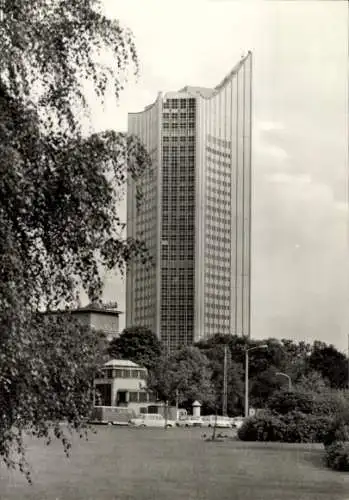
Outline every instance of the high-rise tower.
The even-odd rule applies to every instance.
[[[131,265],[127,275],[126,324],[148,326],[159,335],[164,345],[171,350],[217,333],[250,335],[251,225],[251,125],[252,55],[250,51],[215,89],[188,86],[177,92],[160,93],[156,101],[141,112],[129,114],[129,133],[137,135],[144,143],[151,157],[152,164],[139,181],[143,196],[141,209],[136,210],[135,184],[129,180],[127,202],[127,230],[129,236],[143,239],[154,258],[155,265],[150,268],[135,262]]]

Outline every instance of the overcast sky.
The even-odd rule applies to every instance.
[[[216,86],[247,50],[252,50],[254,61],[253,88],[254,100],[253,121],[253,240],[252,263],[252,336],[256,338],[269,337],[288,337],[308,340],[321,339],[346,349],[349,329],[349,276],[347,182],[348,172],[347,122],[348,102],[348,4],[343,1],[282,1],[176,0],[104,0],[107,15],[118,19],[134,32],[140,60],[140,76],[137,81],[130,81],[118,104],[110,98],[104,108],[95,106],[92,115],[94,128],[125,130],[127,125],[127,112],[140,110],[155,99],[158,91],[176,90],[186,85]],[[120,277],[110,275],[106,280],[105,297],[119,301],[120,309],[125,310],[124,283]]]

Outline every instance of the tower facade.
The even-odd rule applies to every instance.
[[[143,240],[154,259],[154,266],[145,266],[136,262],[132,263],[127,273],[126,292],[126,325],[146,325],[155,332],[170,351],[218,333],[250,335],[251,231],[251,190],[252,54],[248,53],[215,89],[188,86],[177,92],[160,93],[156,101],[141,112],[129,114],[128,132],[138,136],[147,148],[151,158],[151,166],[137,181],[142,194],[141,206],[137,208],[134,181],[129,180],[127,199],[127,226],[128,236]]]

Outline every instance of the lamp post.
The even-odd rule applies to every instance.
[[[348,378],[347,383],[347,387],[349,391],[349,333],[348,335],[348,344],[347,348],[348,346],[347,359],[347,376]]]
[[[247,418],[249,415],[249,352],[254,350],[261,349],[267,349],[268,345],[264,344],[262,345],[261,345],[249,348],[245,348],[245,417]]]
[[[285,373],[281,372],[276,372],[275,376],[282,376],[288,379],[288,383],[289,391],[293,390],[292,389],[292,381],[290,376]]]

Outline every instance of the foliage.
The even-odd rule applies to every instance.
[[[63,421],[68,425],[68,431],[77,430],[81,435],[88,428],[86,423],[92,407],[93,389],[93,382],[102,360],[101,354],[105,346],[106,339],[100,333],[92,332],[89,328],[82,326],[70,314],[41,315],[37,314],[28,317],[20,329],[14,329],[11,333],[2,329],[5,335],[0,337],[0,451],[3,461],[9,466],[14,466],[16,453],[19,452],[19,465],[22,471],[27,472],[24,451],[23,437],[26,432],[50,442],[53,436],[61,438],[66,452],[69,450],[69,442],[59,423]]]
[[[261,371],[260,373],[256,373],[254,377],[251,377],[250,386],[250,400],[252,405],[258,408],[262,408],[265,407],[268,400],[273,394],[279,390],[280,384],[280,380],[275,374],[276,370],[274,366],[270,366],[267,370]]]
[[[309,367],[308,366],[308,359],[311,353],[312,349],[311,344],[301,341],[298,342],[293,340],[287,339],[281,339],[281,345],[286,355],[287,363],[286,362],[287,367],[285,370],[295,384],[301,379],[308,376]]]
[[[238,438],[244,441],[282,441],[282,437],[285,431],[283,423],[279,417],[273,414],[263,413],[262,415],[246,419],[238,431]]]
[[[314,343],[314,348],[308,360],[310,369],[319,372],[323,378],[328,380],[331,387],[339,389],[347,387],[348,377],[347,360],[346,356],[337,350],[333,345],[319,344]]]
[[[1,115],[0,144],[1,159],[0,172],[0,234],[2,242],[1,254],[4,284],[11,280],[11,268],[16,267],[16,280],[25,281],[30,305],[46,304],[53,308],[63,301],[68,302],[76,300],[80,284],[84,287],[92,300],[98,300],[102,286],[99,270],[101,265],[110,269],[116,266],[123,270],[124,263],[144,249],[139,243],[132,240],[125,241],[121,234],[123,226],[117,211],[117,201],[120,187],[125,183],[125,148],[117,134],[109,132],[85,138],[63,138],[59,132],[44,135],[40,133],[38,121],[32,113],[27,111],[22,102],[9,97],[5,92],[0,97],[0,111]],[[111,170],[113,174],[112,181],[106,180]]]
[[[108,348],[108,353],[111,358],[120,359],[126,359],[134,362],[149,369],[151,369],[155,367],[161,355],[161,344],[158,338],[149,328],[134,326],[125,329],[120,336],[112,340]]]
[[[223,403],[224,381],[224,345],[218,343],[210,348],[204,350],[205,355],[209,361],[209,366],[211,373],[211,381],[213,386],[215,397],[213,401],[203,407],[203,411],[209,413],[222,412]],[[243,399],[244,389],[242,367],[236,363],[232,361],[229,349],[227,355],[227,411],[228,415],[240,415],[243,407]]]
[[[326,460],[327,466],[334,470],[339,471],[349,472],[349,442],[334,442],[326,448]]]
[[[322,442],[328,430],[331,421],[329,417],[307,414],[297,411],[293,411],[286,414],[280,415],[266,412],[261,415],[247,419],[239,430],[238,435],[241,440],[250,441],[275,441],[293,443],[310,442]]]
[[[122,273],[130,259],[141,257],[145,262],[149,256],[141,242],[123,238],[124,224],[119,216],[117,206],[125,186],[127,175],[137,178],[150,163],[143,146],[134,138],[110,131],[84,136],[81,117],[89,114],[83,93],[89,81],[101,101],[111,85],[117,98],[124,83],[124,72],[130,64],[137,68],[137,58],[133,41],[128,31],[102,14],[99,0],[32,0],[2,0],[1,5],[2,21],[0,26],[1,52],[0,119],[0,392],[7,405],[1,405],[0,456],[10,467],[18,461],[23,470],[24,457],[21,442],[24,429],[42,438],[47,436],[47,420],[67,419],[78,432],[85,427],[84,416],[92,400],[86,397],[97,364],[99,348],[91,333],[56,319],[44,324],[37,310],[53,310],[58,306],[75,306],[82,288],[86,291],[91,301],[99,302],[102,289],[101,268],[118,268]],[[102,51],[111,54],[110,65],[102,65],[100,57]],[[56,425],[55,435],[68,444]],[[11,453],[19,443],[19,454],[16,459]]]
[[[314,414],[334,416],[338,418],[338,416],[343,415],[349,410],[349,401],[348,394],[341,391],[331,390],[327,390],[320,393],[314,393],[313,412]]]
[[[329,417],[318,415],[306,414],[299,411],[293,411],[281,416],[281,420],[285,427],[285,432],[282,441],[292,443],[318,443],[323,442],[324,437],[328,431],[331,420]]]
[[[101,0],[32,0],[28,2],[24,0],[1,0],[2,18],[0,36],[2,43],[1,61],[2,65],[2,80],[12,96],[22,96],[30,100],[39,89],[39,96],[36,100],[37,107],[52,118],[52,112],[61,122],[64,118],[67,126],[78,125],[76,111],[86,110],[84,87],[85,81],[91,81],[97,97],[103,98],[109,87],[113,88],[117,98],[123,86],[124,74],[131,62],[136,71],[138,64],[135,46],[130,32],[121,26],[118,21],[108,19],[103,13]],[[104,53],[109,54],[110,60],[108,64],[103,63],[100,56]]]
[[[291,391],[280,390],[274,394],[270,397],[267,403],[269,410],[282,415],[283,415],[288,413],[292,411],[301,412],[307,414],[312,413],[313,409],[314,402],[313,395],[310,393]]]
[[[296,384],[294,384],[294,389],[298,391],[311,392],[320,394],[330,389],[328,380],[323,378],[319,372],[315,371],[308,371],[305,375],[305,371],[302,373],[298,373],[297,380]]]
[[[194,400],[198,400],[202,403],[212,403],[214,400],[214,393],[211,378],[211,373],[208,359],[195,347],[186,347],[166,356],[162,356],[149,377],[148,385],[150,389],[158,393],[159,398],[172,404],[177,400],[179,404],[190,406]]]
[[[337,441],[349,441],[349,408],[346,408],[338,413],[332,420],[328,430],[323,440],[323,442],[326,447]]]

